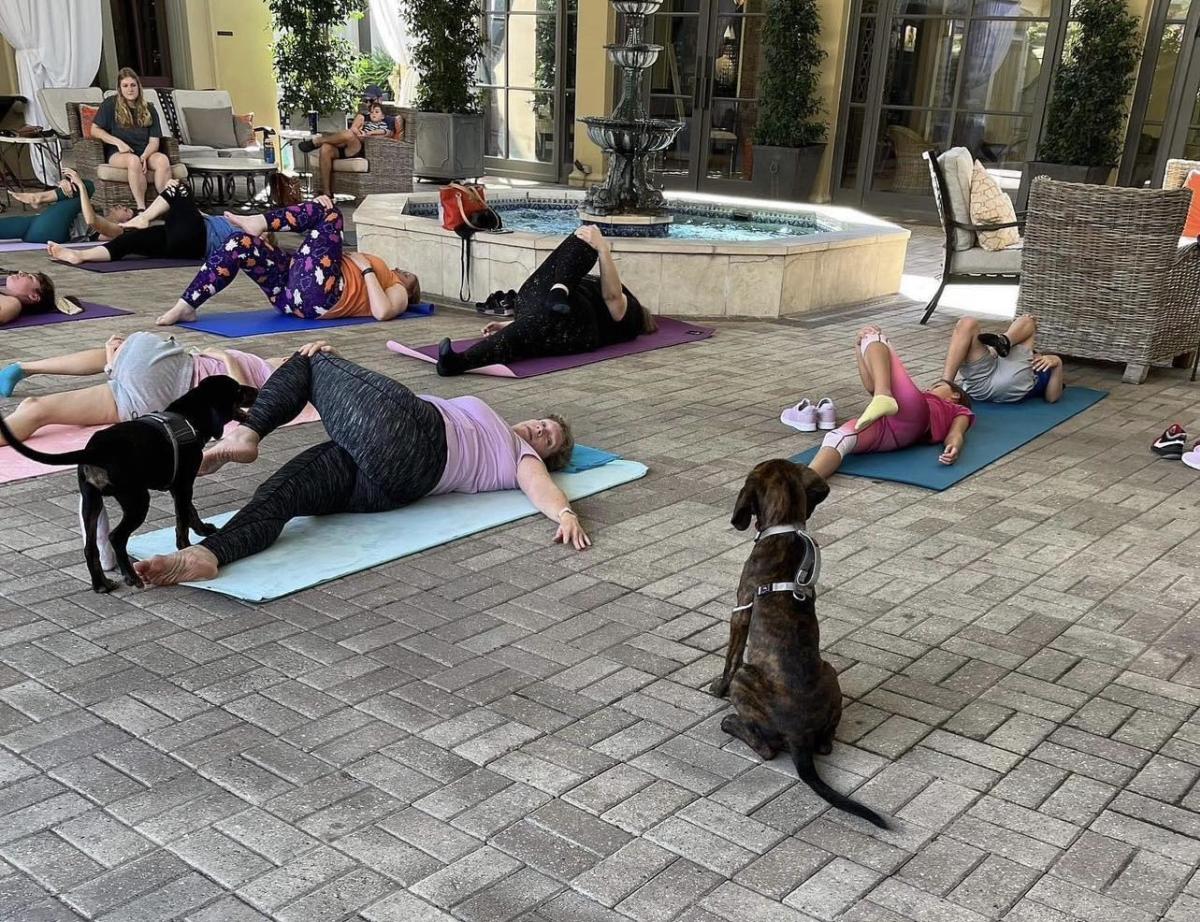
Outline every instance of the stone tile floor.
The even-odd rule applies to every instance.
[[[833,755],[819,762],[826,779],[898,820],[887,834],[826,808],[781,760],[764,765],[718,729],[726,705],[699,690],[720,669],[730,599],[749,541],[727,525],[733,498],[750,466],[814,442],[779,425],[778,410],[801,395],[832,395],[847,413],[861,401],[851,353],[858,316],[819,324],[723,323],[713,340],[527,381],[444,380],[383,350],[388,335],[424,341],[471,332],[475,317],[447,310],[431,320],[334,330],[329,338],[350,357],[440,395],[480,392],[512,420],[553,408],[574,419],[580,439],[649,464],[649,477],[578,504],[597,544],[583,555],[553,545],[546,521],[524,521],[268,604],[252,606],[187,588],[97,596],[88,591],[76,530],[72,472],[0,487],[0,916],[2,920],[397,921],[568,922],[770,920],[1102,922],[1200,919],[1200,480],[1180,464],[1153,460],[1146,445],[1172,418],[1200,429],[1196,389],[1181,371],[1156,371],[1141,388],[1121,384],[1117,367],[1070,364],[1071,380],[1112,389],[1111,398],[944,494],[839,476],[813,523],[826,551],[819,610],[825,649],[849,698]],[[52,266],[61,286],[138,310],[131,318],[0,332],[0,361],[51,355],[147,326],[187,281],[181,271],[98,275]],[[197,504],[206,512],[235,507],[284,459],[322,435],[315,425],[280,431],[259,463],[200,482]],[[953,318],[945,311],[922,329],[917,304],[898,302],[874,310],[920,379],[935,377]],[[913,239],[913,272],[936,266],[936,236],[924,230]],[[239,279],[221,305],[259,306],[251,285]],[[21,384],[18,396],[49,392],[74,382],[46,378]],[[295,335],[249,343],[268,356],[303,342]],[[13,254],[3,264],[43,267],[37,254]],[[167,524],[169,505],[157,497],[152,525]]]

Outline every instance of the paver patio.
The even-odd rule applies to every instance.
[[[856,922],[1196,920],[1200,914],[1200,482],[1195,471],[1151,457],[1146,446],[1171,419],[1198,431],[1197,388],[1182,371],[1157,371],[1140,388],[1121,384],[1118,366],[1068,364],[1070,381],[1113,390],[1109,399],[944,494],[840,476],[812,521],[825,555],[818,609],[824,648],[849,699],[833,755],[818,762],[828,781],[898,820],[887,834],[825,807],[782,758],[766,766],[718,729],[727,705],[700,690],[720,670],[732,592],[750,541],[727,524],[734,495],[752,464],[814,443],[777,423],[778,410],[801,395],[834,397],[846,416],[862,399],[852,359],[853,332],[868,318],[881,321],[920,380],[936,378],[954,316],[943,310],[923,329],[918,304],[902,302],[807,323],[721,323],[713,340],[528,380],[438,379],[430,368],[386,353],[389,335],[426,342],[475,330],[476,317],[448,310],[427,321],[331,330],[329,338],[348,357],[442,396],[480,393],[512,421],[554,409],[573,421],[580,440],[649,464],[648,477],[577,504],[596,544],[581,555],[551,544],[551,524],[534,518],[261,606],[185,588],[93,595],[79,549],[73,472],[0,486],[0,920],[283,920],[606,922],[849,920]],[[0,363],[100,345],[109,334],[147,328],[189,278],[183,270],[94,275],[52,266],[60,287],[138,311],[128,318],[0,332]],[[323,435],[318,425],[277,431],[258,463],[199,481],[196,504],[207,514],[236,506],[284,459]],[[918,273],[935,265],[936,235],[915,234],[909,263]],[[260,306],[254,287],[240,278],[218,305]],[[251,350],[276,355],[305,341],[295,335],[251,341]],[[23,397],[73,384],[41,377],[18,387]],[[46,266],[39,254],[16,253],[2,261],[25,270]],[[169,523],[169,503],[156,496],[149,528]]]

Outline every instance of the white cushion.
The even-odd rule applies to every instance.
[[[974,162],[969,150],[964,147],[954,147],[939,155],[938,160],[945,179],[949,201],[944,203],[949,210],[951,219],[964,223],[971,223],[970,194],[972,173]],[[954,248],[958,250],[968,250],[976,245],[975,234],[968,230],[956,228],[953,232]]]
[[[999,250],[986,250],[981,247],[975,247],[968,250],[955,252],[952,257],[950,269],[953,274],[1015,274],[1021,271],[1022,243]]]
[[[161,129],[164,137],[173,137],[171,129],[167,120],[156,90],[151,88],[143,88],[143,94],[148,104],[152,106],[157,113]]]
[[[107,164],[100,164],[97,168],[97,176],[100,180],[116,182],[127,182],[128,174],[127,169]],[[186,166],[182,163],[172,164],[172,176],[176,179],[185,179],[188,174]]]
[[[971,223],[978,225],[991,225],[1013,223],[1016,217],[1012,201],[979,161],[975,161],[970,191],[971,212]],[[1015,226],[992,231],[977,230],[978,245],[987,250],[998,251],[1020,242],[1020,232]]]
[[[363,157],[353,157],[333,160],[333,172],[358,173],[369,173],[369,164],[367,159]],[[319,170],[319,154],[315,151],[309,154],[309,165],[311,170]]]
[[[69,128],[67,106],[71,103],[84,103],[98,105],[103,99],[103,91],[97,87],[87,87],[83,88],[45,88],[37,90],[36,94],[46,115],[48,126],[64,137],[69,135]]]

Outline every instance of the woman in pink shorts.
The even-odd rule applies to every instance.
[[[847,454],[893,451],[917,444],[943,444],[944,450],[938,459],[944,464],[953,464],[960,455],[966,432],[974,420],[970,398],[956,385],[942,380],[923,392],[912,380],[900,359],[878,326],[867,326],[858,334],[857,359],[860,376],[872,399],[862,413],[828,434],[809,467],[826,479],[836,472]]]

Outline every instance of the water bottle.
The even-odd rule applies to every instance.
[[[316,134],[318,130],[317,126],[318,124],[318,112],[315,110],[310,110],[307,112],[310,130],[314,134]]]
[[[274,131],[267,126],[257,128],[257,132],[261,133],[260,148],[264,162],[269,165],[274,165],[276,162],[276,154],[274,140]]]

